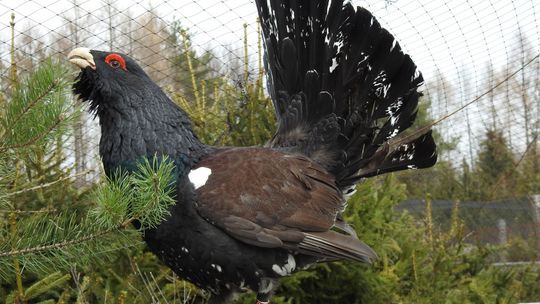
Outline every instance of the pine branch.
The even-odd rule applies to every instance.
[[[80,176],[85,175],[92,171],[93,170],[86,170],[86,171],[76,174],[62,178],[56,180],[48,183],[38,185],[33,187],[27,188],[17,191],[8,193],[4,195],[0,195],[0,199],[9,197],[32,191],[38,190],[49,187],[60,182],[64,181]],[[1,209],[0,212],[2,212]]]
[[[169,215],[168,208],[176,202],[172,197],[176,180],[173,175],[174,165],[167,157],[160,157],[154,156],[150,162],[147,158],[137,166],[137,171],[129,177],[130,190],[137,195],[130,200],[130,205],[132,217],[141,221],[141,227],[146,228],[151,228],[156,226],[162,221],[164,217]]]
[[[40,210],[0,210],[0,214],[4,213],[5,214],[11,213],[18,214],[38,214],[49,213],[53,213],[59,211],[56,209],[44,209]]]
[[[16,116],[12,122],[11,121],[12,126],[14,126],[36,105],[47,96],[52,93],[53,93],[55,89],[58,89],[61,82],[59,79],[54,79],[53,81],[46,90],[45,90],[38,96],[34,99],[27,105],[26,106],[17,117]]]
[[[69,83],[66,79],[66,70],[62,64],[48,60],[15,87],[11,100],[6,106],[5,112],[0,118],[0,123],[4,132],[1,135],[0,154],[11,149],[28,148],[43,141],[51,133],[61,131],[66,123],[74,114],[69,111],[69,101],[67,97],[69,93]]]
[[[110,179],[95,191],[94,197],[96,204],[82,219],[71,211],[48,217],[36,212],[36,216],[27,218],[20,222],[17,234],[9,234],[5,242],[0,243],[0,278],[7,277],[14,269],[5,261],[16,259],[20,260],[21,267],[32,272],[45,273],[50,270],[68,267],[75,261],[84,265],[82,261],[94,255],[117,250],[119,245],[123,247],[133,244],[133,238],[129,239],[120,237],[136,231],[132,229],[127,229],[133,221],[138,221],[143,229],[158,225],[169,212],[169,207],[176,202],[172,197],[175,182],[174,163],[165,157],[154,157],[152,161],[144,160],[139,163],[132,174],[119,172],[114,178]]]
[[[126,229],[131,220],[126,221],[108,229],[97,227],[89,216],[82,221],[71,212],[52,217],[45,217],[41,215],[21,220],[18,225],[19,229],[16,235],[12,235],[0,244],[0,279],[8,279],[16,272],[11,262],[16,258],[25,272],[41,275],[62,269],[68,269],[75,263],[83,265],[91,263],[95,267],[99,264],[115,257],[119,249],[130,247],[139,243],[133,229]],[[99,259],[94,258],[99,255]]]
[[[43,132],[32,138],[26,142],[20,144],[16,144],[11,146],[0,147],[0,153],[4,152],[11,149],[16,149],[20,148],[27,147],[36,143],[40,140],[44,138],[60,125],[64,120],[64,116],[60,116],[55,122],[55,123],[48,128]]]
[[[60,249],[96,239],[97,238],[125,228],[132,222],[136,219],[132,218],[115,227],[96,232],[73,240],[65,241],[60,242],[51,244],[22,249],[19,249],[6,252],[0,252],[0,257],[9,257],[18,256],[37,253],[51,250]]]
[[[13,256],[13,265],[16,277],[16,282],[18,294],[18,298],[23,298],[24,301],[24,292],[22,280],[22,275],[19,260],[17,256]],[[10,226],[10,232],[12,236],[16,234],[17,232],[17,219],[15,214],[10,212],[9,216]]]

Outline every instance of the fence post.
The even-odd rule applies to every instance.
[[[503,245],[507,243],[507,234],[508,236],[507,229],[507,224],[505,220],[501,218],[499,220],[498,218],[497,225],[499,234],[498,236],[499,240],[499,244]]]
[[[536,236],[536,246],[539,251],[540,249],[540,194],[536,194],[531,196],[531,204],[533,221],[534,229]]]
[[[507,226],[505,219],[500,218],[497,220],[498,236],[498,241],[500,245],[505,245],[507,242],[508,235]],[[499,257],[502,263],[507,261],[507,255],[505,251],[503,250],[500,255]]]

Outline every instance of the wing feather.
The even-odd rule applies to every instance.
[[[266,148],[236,148],[215,153],[201,160],[196,166],[210,168],[212,172],[205,185],[196,189],[198,197],[196,208],[205,219],[224,230],[231,236],[242,242],[263,248],[282,248],[315,256],[322,260],[335,259],[351,259],[369,262],[374,256],[372,250],[356,238],[354,233],[346,235],[329,230],[336,225],[336,220],[344,202],[341,190],[337,187],[334,177],[319,165],[302,156],[287,154]],[[343,225],[338,225],[342,228],[349,228]]]

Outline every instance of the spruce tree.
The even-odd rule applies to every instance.
[[[511,197],[514,193],[515,181],[518,177],[518,173],[514,164],[514,158],[513,153],[501,131],[495,129],[491,129],[486,132],[485,138],[480,144],[480,150],[478,154],[477,169],[477,176],[482,184],[481,189],[483,189],[480,199],[489,200]]]

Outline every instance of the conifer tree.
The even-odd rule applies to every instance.
[[[82,205],[84,197],[74,185],[74,175],[68,176],[70,170],[63,167],[65,159],[56,157],[57,145],[62,144],[58,139],[66,139],[73,114],[70,93],[71,83],[66,79],[73,79],[73,75],[67,72],[66,67],[52,61],[47,61],[14,88],[11,97],[4,105],[0,119],[0,280],[13,287],[3,300],[8,303],[25,303],[41,297],[48,291],[62,285],[72,277],[65,272],[74,264],[98,265],[100,259],[114,257],[115,248],[123,248],[138,239],[130,224],[137,220],[143,228],[157,225],[168,213],[167,209],[174,201],[172,197],[172,164],[166,159],[153,159],[140,163],[136,174],[128,175],[124,172],[118,172],[117,177],[99,186],[89,198],[92,204]]]
[[[486,132],[485,138],[480,144],[480,150],[478,155],[477,168],[477,175],[481,182],[483,191],[481,199],[490,200],[509,197],[514,191],[515,181],[518,177],[518,173],[515,167],[513,154],[502,132],[498,130],[491,129]]]

